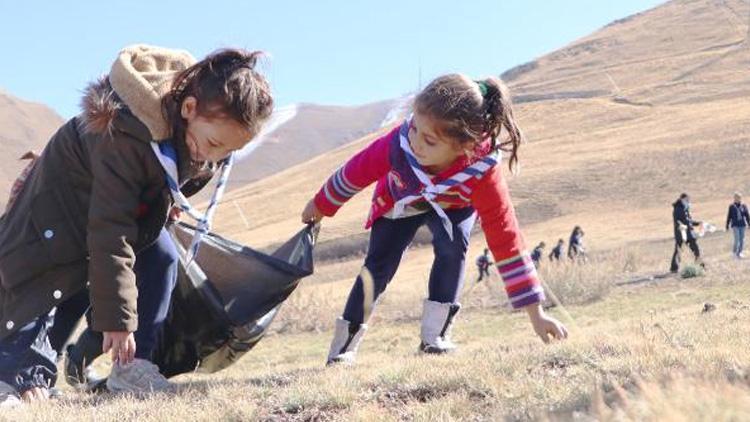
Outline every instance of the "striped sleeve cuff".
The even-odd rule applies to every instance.
[[[344,166],[342,166],[331,176],[323,186],[317,195],[315,202],[320,211],[326,215],[332,215],[347,201],[362,190],[363,188],[353,184],[345,177]]]
[[[536,271],[536,269],[528,253],[525,252],[501,261],[496,264],[499,272],[503,280],[505,289],[513,308],[517,309],[532,304],[541,302],[545,299],[545,295]]]

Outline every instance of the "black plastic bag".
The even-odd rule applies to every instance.
[[[177,222],[168,229],[174,239],[181,257],[177,285],[173,293],[170,311],[163,328],[162,336],[152,359],[166,377],[195,371],[212,373],[230,366],[260,341],[282,304],[298,285],[300,279],[313,273],[312,251],[317,237],[318,227],[307,226],[270,256],[214,234],[206,234],[194,261],[188,267],[184,259],[195,230],[193,226]]]

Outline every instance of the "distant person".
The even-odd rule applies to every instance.
[[[670,270],[673,273],[678,273],[681,259],[680,255],[684,244],[687,244],[694,255],[696,262],[705,267],[704,263],[701,261],[700,250],[697,241],[697,236],[695,232],[695,227],[701,226],[701,222],[693,220],[690,211],[690,196],[686,193],[682,193],[678,199],[672,204],[673,208],[673,219],[675,243],[675,247],[671,263]]]
[[[404,252],[420,226],[427,225],[433,236],[434,259],[423,309],[419,351],[438,355],[457,348],[450,338],[451,327],[460,308],[458,299],[463,281],[467,247],[472,226],[479,214],[487,242],[513,308],[526,310],[536,334],[544,340],[567,337],[565,328],[559,321],[545,314],[541,307],[544,296],[541,282],[527,253],[505,181],[498,161],[500,149],[506,150],[507,164],[512,167],[517,160],[517,151],[523,138],[512,112],[511,98],[502,81],[494,77],[476,81],[461,74],[451,74],[436,78],[415,97],[413,105],[414,113],[399,126],[371,143],[352,157],[333,174],[304,208],[301,218],[304,223],[319,221],[325,216],[333,216],[345,202],[370,185],[377,182],[367,225],[371,229],[370,242],[362,273],[354,282],[343,313],[336,321],[327,364],[354,364],[358,348],[367,329],[370,312],[398,269]]]
[[[542,241],[534,248],[530,255],[533,262],[537,269],[538,268],[539,268],[541,264],[541,260],[546,246],[545,242]]]
[[[479,276],[476,282],[481,282],[485,277],[488,278],[490,277],[489,268],[491,264],[491,260],[489,256],[489,249],[484,248],[484,253],[477,258],[476,263]]]
[[[743,254],[745,232],[747,227],[750,226],[750,217],[747,206],[742,201],[742,197],[740,193],[735,193],[733,203],[729,206],[726,224],[726,231],[731,227],[733,231],[734,240],[733,247],[733,255],[739,259],[744,258],[744,252]]]
[[[557,244],[552,250],[549,255],[549,260],[552,261],[560,261],[563,255],[563,251],[565,244],[564,240],[563,239],[559,239]]]
[[[572,260],[580,259],[585,261],[585,250],[583,244],[583,240],[584,232],[580,226],[575,226],[571,234],[569,239],[568,250],[568,257]]]

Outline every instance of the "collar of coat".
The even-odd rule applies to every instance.
[[[169,138],[171,130],[162,113],[161,104],[162,97],[167,94],[178,71],[192,65],[195,61],[188,53],[147,46],[132,46],[121,51],[109,74],[89,84],[85,90],[81,105],[84,113],[80,116],[85,132],[100,135],[110,134],[115,130],[124,132],[144,142],[163,141]],[[204,163],[192,162],[184,142],[173,142],[179,156],[180,182],[213,171],[213,167]]]
[[[107,76],[89,85],[85,92],[82,104],[87,132],[104,133],[116,128],[130,133],[140,139],[160,141],[169,138],[171,130],[168,123],[163,116],[161,104],[162,98],[169,93],[174,79],[178,73],[196,62],[188,52],[144,45],[128,46],[120,52]],[[141,124],[135,124],[130,120],[138,120]],[[122,113],[123,109],[127,109],[128,113]]]

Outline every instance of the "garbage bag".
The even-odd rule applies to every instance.
[[[313,249],[319,228],[311,225],[301,230],[291,239],[269,255],[211,233],[205,236],[197,255],[191,263],[185,262],[186,252],[196,228],[181,222],[170,225],[169,231],[175,242],[180,255],[177,284],[172,296],[170,311],[152,360],[166,377],[194,371],[212,373],[230,366],[251,349],[261,340],[283,303],[298,285],[300,279],[313,273]]]

